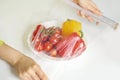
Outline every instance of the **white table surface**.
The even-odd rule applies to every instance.
[[[89,23],[87,20],[80,17],[76,14],[76,10],[72,8],[66,4],[61,0],[0,0],[0,39],[4,40],[5,42],[13,47],[18,50],[31,57],[40,65],[43,70],[51,80],[120,80],[120,38],[119,33],[120,35],[120,31],[119,27],[116,31],[113,30],[109,27],[105,25],[101,25],[97,26],[93,23]],[[86,39],[88,45],[86,51],[80,56],[76,58],[69,61],[61,62],[51,61],[40,58],[35,55],[31,52],[27,46],[27,39],[26,41],[29,32],[31,28],[41,22],[52,20],[55,20],[62,21],[68,18],[77,20],[83,23],[83,29]],[[120,2],[119,0],[111,0],[107,1],[103,0],[94,0],[96,4],[97,4],[104,14],[120,23],[120,10],[117,10],[120,6],[119,4]],[[4,61],[0,59],[0,80],[19,80],[19,78],[15,73],[12,67]]]

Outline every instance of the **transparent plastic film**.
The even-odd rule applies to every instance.
[[[81,39],[83,38],[81,38],[75,33],[74,33],[70,35],[60,41],[61,42],[56,45],[59,47],[56,48],[58,53],[60,56],[61,57],[66,60],[71,59],[80,55],[81,53],[82,55],[82,53],[85,49],[86,47],[84,41]]]
[[[63,66],[61,65],[64,65],[64,61],[66,61],[70,60],[79,56],[85,51],[86,47],[86,45],[84,39],[80,37],[77,33],[74,32],[68,36],[64,37],[62,36],[61,31],[61,25],[59,25],[55,22],[57,21],[49,21],[47,22],[41,23],[35,26],[35,27],[30,33],[28,37],[28,45],[32,52],[38,56],[40,60],[40,63],[43,63],[44,68],[42,68],[46,71],[47,77],[48,75],[49,80],[55,80],[56,74],[57,73],[59,72],[59,68]]]
[[[96,15],[93,13],[81,7],[75,3],[71,0],[64,0],[67,4],[74,8],[84,12],[86,14],[94,18],[94,20],[98,21],[96,22],[101,22],[109,26],[115,30],[117,29],[118,25],[119,24],[115,21],[103,15],[100,16]]]
[[[106,33],[105,29],[106,30],[113,28],[114,30],[118,28],[117,27],[118,23],[115,21],[110,19],[105,16],[98,16],[84,9],[72,2],[72,0],[64,0],[63,1],[59,0],[61,1],[55,1],[55,5],[50,10],[48,15],[48,13],[44,15],[45,17],[41,19],[42,18],[38,16],[36,16],[40,18],[40,21],[38,18],[38,20],[33,27],[33,30],[31,27],[31,30],[29,34],[27,39],[28,43],[28,46],[33,54],[35,54],[37,60],[43,70],[50,80],[56,80],[56,76],[60,73],[61,67],[65,67],[63,66],[70,61],[78,57],[82,57],[81,55],[85,53],[86,48],[90,48],[88,47],[97,40],[101,35]],[[83,37],[73,32],[73,33],[67,36],[66,37],[61,34],[62,24],[68,20],[74,20],[80,23],[81,23],[81,30],[77,29],[77,30],[82,31],[82,33]],[[68,4],[74,8],[81,10],[87,14],[88,15],[92,16],[94,19],[95,20],[104,23],[104,24],[99,26],[100,27],[96,27],[96,25],[94,25],[88,22],[84,22],[84,20],[78,16],[77,17],[76,12],[72,11],[72,8],[66,5]],[[71,28],[71,23],[69,26],[71,29],[71,30],[68,30],[69,28],[65,31],[69,32],[73,29],[75,28]],[[105,24],[109,26],[112,28],[110,28],[103,25]],[[63,5],[64,1],[67,2],[64,4]],[[42,21],[44,22],[41,22]]]
[[[29,41],[30,41],[31,47],[35,53],[39,54],[37,55],[42,54],[43,54],[51,58],[52,60],[52,58],[56,60],[66,60],[79,56],[86,48],[86,46],[84,40],[75,32],[74,32],[68,36],[64,37],[65,36],[62,36],[61,32],[61,28],[53,26],[49,26],[49,28],[46,28],[44,25],[40,24],[38,25],[37,25],[35,30],[33,30],[31,37]]]

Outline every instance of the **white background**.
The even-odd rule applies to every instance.
[[[76,14],[76,10],[72,8],[66,4],[61,0],[0,0],[0,39],[4,40],[5,42],[13,47],[18,50],[31,57],[40,65],[43,70],[51,80],[120,80],[120,38],[119,33],[120,35],[120,30],[119,28],[115,31],[111,28],[105,25],[101,25],[97,26],[93,23],[88,22],[87,20],[80,17]],[[85,52],[80,56],[74,59],[67,61],[59,62],[48,60],[43,59],[38,57],[31,52],[27,46],[27,38],[28,34],[33,27],[41,22],[47,21],[54,20],[62,21],[68,19],[75,19],[81,22],[82,22],[84,34],[86,38],[87,44],[87,48]],[[120,2],[119,0],[94,0],[94,1],[98,6],[105,16],[106,16],[117,21],[118,22],[120,22],[120,12],[118,9],[120,6],[119,4]],[[15,73],[14,69],[8,64],[2,60],[0,60],[0,80],[19,80],[19,78]]]

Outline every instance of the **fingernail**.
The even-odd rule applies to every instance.
[[[99,25],[99,22],[96,22],[96,25]]]

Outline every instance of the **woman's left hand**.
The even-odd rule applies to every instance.
[[[48,80],[48,79],[45,74],[37,63],[31,58],[24,55],[20,58],[19,59],[13,66],[15,67],[15,68],[18,74],[21,79],[22,80]]]

